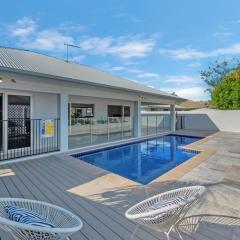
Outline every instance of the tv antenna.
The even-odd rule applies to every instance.
[[[76,45],[65,43],[63,44],[66,46],[67,54],[66,62],[69,62],[69,47],[78,48],[80,49],[81,47]]]

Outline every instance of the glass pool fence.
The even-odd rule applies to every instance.
[[[69,148],[72,149],[86,146],[99,144],[134,137],[134,132],[133,125],[134,117],[125,117],[93,118],[87,117],[89,118],[72,118],[69,124]],[[142,115],[141,126],[142,136],[152,135],[171,130],[170,129],[170,116],[166,114],[167,115]]]

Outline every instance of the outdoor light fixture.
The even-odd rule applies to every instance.
[[[9,81],[9,79],[12,83],[16,83],[16,80],[11,78],[11,79],[5,77],[1,77],[0,75],[0,83],[2,83],[4,79]]]
[[[142,100],[146,99],[146,97],[140,96],[139,95],[139,99]]]

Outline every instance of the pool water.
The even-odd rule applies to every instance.
[[[200,139],[196,137],[172,135],[161,136],[153,139],[153,138],[139,142],[131,143],[127,144],[84,153],[75,154],[73,157],[124,177],[142,184],[147,184],[156,178],[198,154],[198,151],[191,151],[183,149],[183,147]]]

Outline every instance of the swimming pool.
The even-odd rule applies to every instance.
[[[138,142],[102,149],[84,153],[75,154],[73,157],[106,170],[117,174],[142,184],[146,184],[194,156],[199,153],[195,151],[186,150],[182,147],[200,139],[200,138],[188,136],[168,135],[159,137],[153,138]]]

